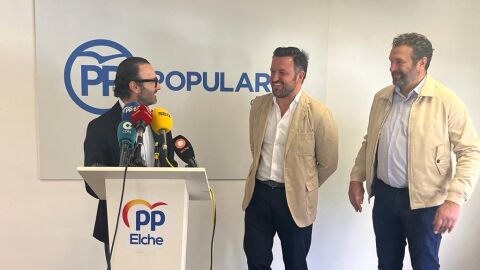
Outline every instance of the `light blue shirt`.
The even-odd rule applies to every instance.
[[[425,82],[425,77],[406,97],[401,93],[399,87],[395,87],[392,99],[392,107],[390,112],[386,119],[384,124],[381,128],[377,154],[377,177],[381,179],[390,186],[397,188],[404,188],[408,186],[408,127],[411,108]]]

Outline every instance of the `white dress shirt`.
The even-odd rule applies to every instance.
[[[260,159],[258,169],[255,177],[260,180],[272,180],[277,182],[284,183],[284,170],[285,150],[289,128],[295,111],[301,96],[302,90],[300,90],[297,94],[282,118],[281,112],[275,97],[273,99],[272,106],[267,121],[267,125],[262,146]]]

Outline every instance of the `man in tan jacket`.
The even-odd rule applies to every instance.
[[[307,95],[301,88],[307,72],[308,58],[305,52],[293,47],[277,48],[274,52],[271,67],[271,81],[272,93],[257,98],[252,101],[250,115],[250,147],[253,158],[246,184],[243,205],[245,212],[245,225],[244,248],[250,270],[269,269],[273,259],[272,248],[274,235],[278,233],[281,243],[285,269],[307,269],[306,257],[310,248],[312,225],[316,217],[319,186],[336,170],[338,159],[338,134],[336,125],[331,113],[327,108]]]
[[[375,196],[373,211],[373,221],[376,243],[379,269],[402,269],[406,242],[407,239],[413,270],[424,270],[439,269],[439,261],[438,254],[442,233],[452,230],[459,216],[461,206],[468,199],[479,176],[480,162],[480,142],[469,116],[464,105],[454,93],[427,74],[433,51],[431,43],[425,36],[415,33],[408,33],[397,36],[393,41],[390,55],[390,68],[393,84],[383,89],[376,94],[371,108],[367,132],[350,175],[349,199],[355,210],[361,212],[364,193],[363,183],[365,180],[369,197]],[[452,149],[456,157],[456,168],[452,166],[451,154]]]

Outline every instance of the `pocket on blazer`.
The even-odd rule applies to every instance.
[[[449,167],[450,163],[450,153],[445,153],[443,144],[435,146],[435,158],[434,162],[438,173],[443,176],[444,175],[445,175]]]
[[[318,189],[319,187],[318,179],[317,178],[314,178],[307,180],[305,184],[306,184],[306,188],[308,192]]]
[[[315,154],[315,146],[314,133],[312,132],[298,132],[294,142],[297,148],[297,154],[301,156],[314,156]]]

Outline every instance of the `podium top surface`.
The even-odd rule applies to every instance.
[[[190,200],[210,200],[210,195],[208,189],[209,186],[205,168],[179,168],[157,167],[128,167],[126,179],[158,179],[160,182],[162,179],[169,180],[185,180]],[[125,167],[76,167],[79,173],[97,195],[101,199],[105,199],[106,195],[105,188],[105,179],[117,179],[122,180],[124,176]]]

